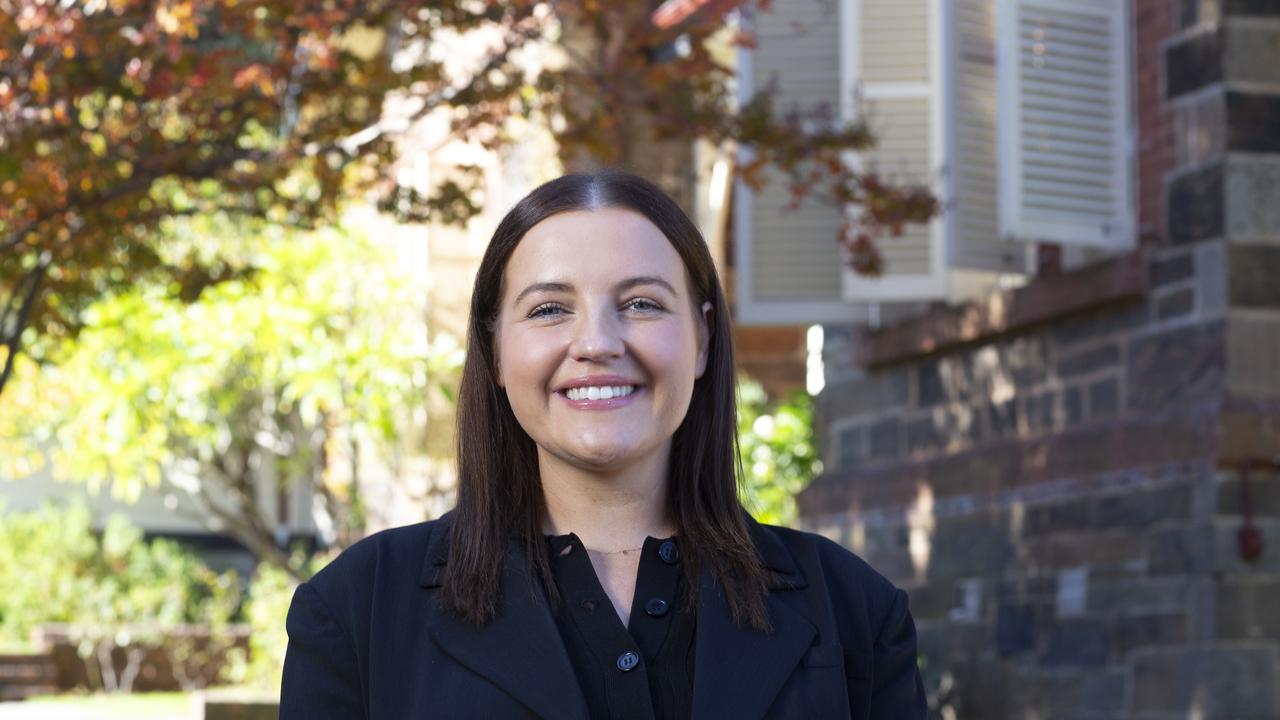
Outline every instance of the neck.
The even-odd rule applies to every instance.
[[[588,549],[609,552],[641,546],[647,536],[665,537],[674,533],[675,529],[668,507],[667,452],[652,453],[650,458],[623,469],[612,471],[587,470],[572,465],[539,450],[539,467],[546,508],[543,524],[543,532],[558,535],[574,532]]]

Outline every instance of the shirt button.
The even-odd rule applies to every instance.
[[[668,540],[662,543],[659,548],[659,554],[661,559],[668,564],[676,564],[679,559],[679,553],[677,545],[674,541]]]
[[[664,600],[660,598],[652,598],[646,602],[644,608],[646,613],[651,616],[656,618],[661,617],[666,615],[669,609],[668,603]]]
[[[618,657],[617,664],[618,669],[624,672],[627,672],[635,668],[639,663],[639,657],[635,652],[627,651],[622,654]]]

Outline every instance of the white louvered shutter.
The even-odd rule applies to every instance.
[[[941,0],[844,0],[841,4],[841,106],[843,119],[865,118],[877,140],[875,148],[850,158],[857,168],[874,171],[891,182],[927,184],[940,193],[945,142],[942,107]],[[844,271],[844,297],[853,302],[908,301],[945,297],[947,289],[944,224],[940,218],[932,222],[907,227],[903,236],[882,238],[877,242],[885,262],[883,275],[874,279]]]
[[[842,264],[838,240],[841,217],[837,208],[809,198],[797,209],[789,211],[790,192],[783,176],[773,172],[757,192],[738,181],[735,187],[734,220],[735,256],[734,288],[736,320],[745,325],[793,324],[848,322],[852,308],[842,297]],[[738,81],[744,103],[756,91],[773,85],[776,90],[774,106],[778,112],[833,104],[839,92],[839,30],[837,5],[827,0],[788,0],[773,3],[768,12],[756,12],[749,20],[756,39],[756,49],[739,51]],[[749,150],[744,149],[740,162],[749,162]]]
[[[996,0],[948,0],[943,26],[947,36],[944,43],[946,79],[943,86],[948,154],[945,189],[948,264],[951,268],[999,273],[1023,273],[1027,266],[1027,245],[1004,236],[998,228],[996,28]]]
[[[999,110],[1000,234],[1028,241],[1044,241],[1121,249],[1135,244],[1132,210],[1130,131],[1125,3],[1114,0],[998,0],[998,106]]]

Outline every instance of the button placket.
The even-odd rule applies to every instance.
[[[569,552],[563,555],[553,554],[554,571],[561,590],[565,613],[561,622],[572,626],[570,645],[575,646],[574,664],[589,663],[594,670],[585,674],[578,670],[585,692],[610,710],[611,716],[621,718],[653,717],[647,646],[629,633],[627,622],[620,622],[580,540],[573,535]],[[646,550],[649,565],[668,570],[674,569],[659,562],[655,556],[658,543],[654,541]],[[639,594],[636,610],[643,609],[644,598],[664,593],[656,588]],[[561,543],[554,543],[553,550],[562,550]],[[660,623],[642,615],[650,623]]]

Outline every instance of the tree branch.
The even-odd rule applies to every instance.
[[[420,100],[423,104],[407,117],[394,119],[396,124],[412,125],[443,105],[447,105],[452,97],[462,94],[483,82],[491,71],[499,68],[508,58],[512,52],[540,36],[544,29],[534,16],[531,5],[523,16],[515,21],[506,37],[501,50],[493,55],[461,86],[445,86],[432,93],[408,95],[406,99]],[[356,155],[361,147],[385,136],[391,123],[385,118],[362,130],[349,136],[307,150],[307,156],[322,155],[333,150],[340,150],[350,155]]]
[[[306,580],[301,570],[293,565],[289,556],[275,544],[274,537],[269,531],[265,533],[251,521],[247,520],[249,513],[257,510],[246,507],[246,512],[238,512],[220,505],[204,489],[201,484],[201,491],[194,493],[184,488],[186,495],[221,522],[234,537],[242,542],[256,558],[269,563],[281,569],[300,582]]]
[[[46,250],[39,258],[35,267],[16,285],[0,319],[0,343],[7,349],[3,368],[0,372],[0,392],[2,392],[12,374],[17,356],[21,349],[21,339],[35,304],[44,277],[51,263],[51,254]],[[27,284],[26,292],[11,328],[9,327],[13,301],[22,291],[23,282]]]

